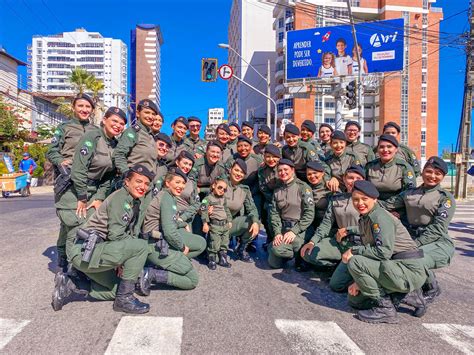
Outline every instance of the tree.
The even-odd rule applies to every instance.
[[[54,134],[56,128],[53,126],[46,124],[40,124],[42,125],[38,125],[36,129],[38,136],[39,139],[42,140],[46,139],[51,138],[55,135]]]
[[[75,92],[76,90],[78,94],[83,94],[87,88],[87,83],[90,82],[91,78],[95,78],[94,76],[81,67],[75,67],[72,71],[68,79],[70,83],[74,86]]]
[[[56,97],[52,102],[57,105],[58,105],[58,107],[55,112],[57,112],[68,118],[70,118],[74,117],[74,115],[71,104],[71,101],[67,99],[64,97]]]
[[[0,95],[0,141],[7,142],[12,142],[17,140],[26,139],[29,135],[29,131],[25,130],[21,125],[22,120],[17,109],[10,105],[4,102],[2,97]]]

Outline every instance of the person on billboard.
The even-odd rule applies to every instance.
[[[337,55],[335,59],[335,67],[338,74],[334,75],[353,75],[353,61],[350,55],[346,54],[347,43],[344,38],[339,38],[336,42]]]
[[[318,78],[326,78],[336,76],[340,75],[338,73],[338,72],[335,67],[335,55],[331,52],[325,52],[322,57],[322,64],[318,72]]]
[[[358,74],[359,70],[359,66],[358,64],[356,50],[356,46],[354,46],[352,50],[352,62],[353,60],[352,69],[352,73],[354,74]],[[367,62],[362,56],[362,49],[360,45],[358,44],[357,46],[359,53],[361,67],[362,69],[361,74],[367,74],[368,72]]]

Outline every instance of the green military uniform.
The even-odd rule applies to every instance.
[[[235,154],[231,148],[228,144],[224,145],[221,143],[224,148],[222,152],[220,161],[224,166],[225,164],[225,162],[234,154]],[[235,146],[235,150],[236,152],[236,148]]]
[[[318,184],[314,185],[313,184],[309,184],[312,191],[315,209],[315,217],[313,223],[313,228],[317,228],[323,219],[327,209],[329,203],[329,199],[331,191],[327,189],[325,182],[322,179]]]
[[[172,144],[166,156],[166,160],[168,163],[172,163],[182,151],[188,151],[191,153],[192,151],[186,143],[186,138],[182,138],[179,142],[174,135],[171,135],[170,139]]]
[[[241,184],[247,185],[251,190],[253,196],[255,197],[259,190],[258,179],[258,169],[262,164],[263,160],[261,156],[256,154],[251,153],[245,158],[241,157],[238,153],[232,156],[228,159],[224,165],[227,171],[229,171],[233,165],[236,159],[240,159],[246,162],[247,170],[244,180],[242,180]]]
[[[47,159],[58,169],[62,162],[66,160],[73,160],[75,150],[81,138],[86,132],[90,131],[99,130],[96,126],[92,125],[89,120],[80,120],[76,118],[72,118],[72,119],[58,126],[55,132],[50,145],[46,154]],[[57,243],[58,260],[66,260],[66,250],[67,228],[61,221],[60,226],[60,230]],[[54,198],[58,199],[59,195]]]
[[[229,224],[232,220],[232,215],[227,205],[225,196],[219,197],[216,196],[211,193],[202,202],[202,219],[204,223],[208,223],[209,227],[208,248],[208,255],[216,257],[218,252],[222,251],[227,252],[229,243]],[[208,213],[208,207],[212,205],[213,209],[211,214]]]
[[[367,163],[375,159],[375,155],[370,145],[363,143],[362,143],[358,140],[356,141],[347,143],[346,151],[348,151],[354,153],[359,158],[360,164],[360,165],[364,167]]]
[[[191,225],[196,215],[199,210],[201,203],[199,195],[197,189],[197,185],[195,181],[188,178],[185,187],[180,196],[176,197],[178,213],[179,217],[178,222],[181,221],[185,223],[184,227],[185,225]]]
[[[129,193],[126,186],[110,195],[84,225],[82,228],[88,231],[96,231],[102,236],[103,240],[95,246],[90,262],[82,261],[82,254],[81,250],[83,241],[79,239],[72,247],[69,252],[70,259],[75,268],[85,273],[91,279],[91,288],[90,297],[101,300],[111,300],[115,298],[119,278],[115,269],[119,266],[123,267],[121,279],[135,282],[143,269],[148,253],[148,246],[145,240],[137,239],[139,231],[138,225],[140,205],[140,199],[134,199]]]
[[[307,239],[307,232],[314,219],[314,204],[312,192],[308,185],[295,177],[292,181],[287,184],[282,184],[274,191],[272,203],[270,210],[270,217],[273,236],[292,231],[296,236],[291,244],[285,244],[283,243],[278,246],[270,245],[268,252],[268,262],[271,268],[281,268],[285,260],[289,260],[298,255],[299,251]]]
[[[209,189],[215,178],[226,174],[224,166],[221,162],[217,162],[214,166],[207,163],[207,159],[205,156],[201,158],[196,160],[194,165],[192,169],[189,174],[188,178],[196,181],[199,192],[201,197],[205,196],[210,193],[210,189]]]
[[[165,177],[168,171],[168,167],[166,159],[157,159],[156,163],[156,167],[154,171],[155,175],[155,182],[156,182],[160,179],[161,179]]]
[[[230,141],[226,144],[226,148],[230,151],[230,155],[227,156],[227,157],[232,155],[236,153],[237,153],[237,148],[238,138],[233,139],[235,140],[228,140]]]
[[[367,180],[374,184],[380,194],[379,200],[385,200],[400,193],[401,191],[415,187],[415,176],[412,167],[405,161],[396,157],[390,162],[383,164],[379,158],[370,162],[365,166],[366,172]]]
[[[300,139],[295,147],[291,147],[286,144],[282,149],[282,158],[291,160],[294,163],[297,176],[300,180],[306,181],[306,163],[310,161],[319,161],[319,157],[316,151],[311,144],[305,142]],[[330,171],[328,167],[327,175],[330,175]]]
[[[177,206],[175,197],[166,189],[162,189],[153,199],[147,209],[142,229],[142,234],[148,237],[150,253],[148,257],[148,261],[158,267],[166,271],[165,278],[165,283],[172,286],[182,289],[191,289],[195,288],[198,282],[198,275],[189,259],[190,255],[187,256],[183,254],[186,245],[190,249],[190,253],[194,251],[192,256],[199,255],[206,247],[204,239],[188,232],[183,229],[179,229],[177,223]],[[202,241],[199,245],[188,245],[189,240]],[[168,244],[170,248],[166,251]]]
[[[416,177],[422,176],[421,175],[420,165],[415,153],[407,146],[401,143],[399,143],[398,150],[396,156],[398,158],[404,160],[413,168],[415,174],[415,178]],[[373,148],[376,158],[378,158],[379,157],[377,151],[377,147]]]
[[[321,142],[319,143],[321,148],[322,154],[323,156],[327,156],[328,153],[332,151],[332,149],[330,145],[330,143],[325,142]]]
[[[316,152],[320,158],[321,159],[323,158],[325,153],[322,149],[321,146],[317,140],[312,138],[313,139],[311,139],[307,141],[303,141],[311,145]]]
[[[157,158],[156,145],[151,129],[140,122],[126,129],[120,138],[116,149],[114,153],[113,159],[118,171],[122,174],[124,174],[128,171],[130,167],[139,164],[144,166],[151,171],[155,171]]]
[[[190,152],[194,155],[199,154],[203,156],[205,155],[207,143],[203,138],[197,137],[197,139],[192,138],[189,134],[187,136],[184,143],[186,147],[186,150]]]
[[[331,170],[331,177],[335,177],[339,182],[341,190],[344,189],[343,177],[346,171],[350,166],[354,164],[356,165],[360,165],[360,159],[356,154],[349,151],[346,149],[340,156],[336,156],[332,151],[326,156],[325,162]]]
[[[273,239],[272,229],[270,225],[269,215],[270,207],[272,200],[273,196],[273,192],[279,184],[280,182],[277,171],[277,165],[273,168],[266,165],[259,167],[257,174],[259,182],[259,188],[261,193],[263,197],[263,208],[261,216],[262,224],[263,224],[267,234],[267,238],[266,243],[270,243]]]

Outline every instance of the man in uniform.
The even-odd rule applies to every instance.
[[[141,302],[133,295],[138,277],[142,271],[148,254],[148,245],[146,241],[137,238],[140,230],[139,222],[140,218],[140,205],[154,175],[144,165],[137,165],[130,168],[124,181],[124,186],[112,194],[106,199],[78,233],[76,243],[72,249],[70,257],[74,267],[87,275],[91,282],[89,296],[99,300],[115,300],[113,306],[114,311],[138,314],[149,312],[149,305]],[[63,273],[58,273],[55,279],[55,287],[52,299],[52,306],[55,311],[61,310],[71,293],[83,293],[88,290],[79,290],[69,277]]]
[[[156,151],[155,142],[151,128],[155,119],[155,115],[159,112],[155,103],[149,99],[145,99],[140,101],[137,107],[137,119],[135,124],[125,130],[120,138],[117,146],[114,152],[113,159],[118,172],[123,175],[127,173],[130,167],[139,164],[143,165],[150,171],[154,171],[156,167],[157,156]]]
[[[195,159],[201,158],[205,153],[206,145],[206,141],[200,137],[200,132],[202,124],[201,120],[198,117],[192,116],[188,117],[189,133],[186,138],[185,143],[187,150],[193,154]]]
[[[271,128],[266,125],[260,125],[257,132],[258,143],[253,146],[253,150],[255,154],[262,155],[263,157],[265,147],[269,144],[271,144]]]
[[[93,100],[87,94],[82,94],[75,97],[72,105],[75,117],[61,124],[57,127],[46,155],[47,159],[54,165],[56,174],[59,175],[59,172],[64,175],[70,174],[70,169],[72,165],[75,149],[83,135],[87,131],[99,129],[90,122],[90,117],[95,107]],[[60,230],[57,242],[57,257],[58,267],[62,268],[66,273],[68,264],[66,253],[66,246],[67,232],[65,224],[61,223]],[[55,198],[56,200],[60,197],[56,194]]]
[[[186,143],[186,134],[189,125],[188,121],[185,117],[181,116],[173,120],[172,126],[173,132],[170,138],[171,138],[172,146],[168,153],[167,157],[167,161],[170,165],[174,161],[181,151],[186,150],[191,151]]]
[[[312,145],[319,156],[323,159],[324,155],[320,145],[316,139],[314,139],[314,135],[316,131],[316,126],[314,122],[310,120],[305,120],[301,125],[301,140]]]
[[[350,121],[346,124],[344,132],[346,136],[347,140],[347,146],[348,150],[354,153],[359,157],[360,163],[363,167],[369,162],[375,159],[375,155],[372,149],[372,147],[366,144],[359,141],[361,127],[359,123],[355,121]]]

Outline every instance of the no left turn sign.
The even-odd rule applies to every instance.
[[[222,79],[226,80],[230,79],[233,75],[233,70],[231,66],[226,64],[224,65],[222,65],[219,69],[219,75]]]

